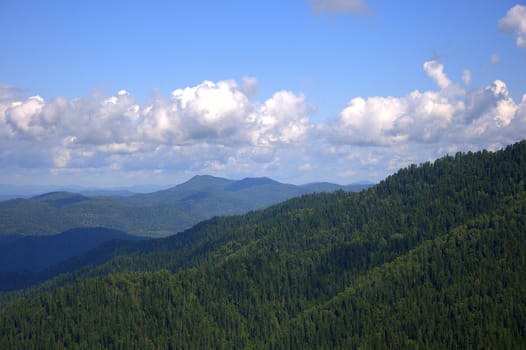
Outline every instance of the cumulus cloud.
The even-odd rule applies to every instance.
[[[345,143],[366,144],[374,144],[383,145],[402,140],[400,139],[401,135],[397,135],[394,131],[394,125],[396,121],[403,113],[406,108],[404,101],[393,97],[373,97],[366,99],[360,97],[356,97],[351,100],[345,108],[341,111],[336,130],[341,140]]]
[[[520,139],[520,134],[510,126],[514,119],[519,120],[525,117],[519,111],[523,102],[516,104],[511,97],[505,83],[497,79],[489,86],[483,89],[479,89],[472,92],[466,97],[466,110],[464,124],[465,137],[472,140],[492,140],[493,143],[497,140],[505,143]]]
[[[274,145],[286,145],[290,146],[304,138],[308,133],[310,126],[310,122],[308,116],[308,108],[304,95],[299,95],[286,91],[281,91],[276,93],[248,116],[248,120],[251,127],[250,134],[252,144],[264,147]]]
[[[409,143],[423,144],[454,143],[462,142],[486,146],[489,141],[507,143],[522,139],[524,134],[511,126],[524,119],[524,99],[518,104],[514,102],[504,82],[497,80],[489,86],[467,92],[452,83],[445,74],[443,65],[436,60],[424,63],[424,70],[441,88],[437,91],[413,91],[403,97],[370,97],[366,99],[359,97],[352,98],[330,127],[322,129],[327,138],[336,140],[343,145],[390,146]]]
[[[309,126],[308,110],[304,96],[285,91],[281,91],[276,93],[262,104],[252,101],[249,96],[254,82],[245,80],[245,85],[239,86],[235,81],[221,81],[217,83],[206,81],[197,86],[173,91],[170,100],[157,100],[142,110],[142,118],[138,125],[137,130],[142,138],[154,142],[161,142],[173,144],[182,144],[195,142],[199,140],[217,144],[230,145],[245,145],[249,144],[256,147],[272,147],[278,144],[293,144],[301,139],[308,130]]]
[[[408,95],[400,98],[392,97],[372,97],[365,99],[359,97],[351,100],[347,106],[341,112],[335,129],[340,139],[347,143],[374,145],[390,145],[407,141],[426,142],[436,141],[447,131],[453,119],[465,107],[460,103],[449,100],[445,93],[429,91],[424,92],[414,91]]]
[[[312,9],[316,13],[325,13],[325,12],[337,14],[355,14],[364,13],[368,8],[366,4],[363,0],[310,0]]]
[[[5,109],[3,119],[6,125],[6,136],[12,136],[19,132],[38,139],[45,131],[45,120],[39,117],[41,111],[44,106],[44,100],[39,96],[32,96],[26,100],[13,102]]]
[[[239,83],[233,80],[205,81],[194,86],[176,89],[167,97],[157,96],[140,106],[131,92],[122,90],[111,96],[91,96],[80,98],[56,97],[47,101],[38,96],[24,97],[12,88],[0,89],[0,168],[48,169],[57,174],[98,173],[94,169],[136,176],[168,176],[174,173],[193,175],[197,173],[213,173],[217,175],[275,176],[275,172],[300,176],[318,176],[317,180],[324,180],[324,176],[373,180],[410,163],[433,159],[447,152],[470,149],[493,148],[520,140],[526,135],[526,95],[519,101],[514,101],[505,83],[499,79],[485,87],[465,90],[450,80],[442,63],[438,61],[424,62],[423,70],[437,85],[436,89],[425,91],[413,90],[402,96],[352,97],[334,119],[315,123],[310,119],[314,109],[303,94],[279,90],[263,101],[253,100],[257,82],[252,78],[245,78]],[[465,71],[462,80],[467,85],[472,77]]]
[[[222,81],[215,83],[208,80],[196,86],[173,90],[170,100],[158,99],[142,110],[142,117],[138,124],[137,130],[142,138],[151,141],[178,144],[182,144],[201,139],[212,140],[219,142],[226,142],[230,140],[237,140],[240,127],[244,122],[244,117],[250,110],[252,106],[247,96],[234,81]]]
[[[439,87],[443,89],[451,85],[451,81],[447,77],[444,72],[444,66],[439,62],[435,60],[431,60],[433,61],[428,61],[423,64],[424,72],[435,81]]]
[[[506,33],[511,34],[516,36],[516,45],[519,47],[526,48],[526,6],[522,5],[516,5],[510,9],[504,17],[499,20],[498,24],[501,30],[502,30]]]
[[[134,155],[134,161],[142,161],[150,156],[137,157],[138,154],[157,152],[176,157],[192,157],[187,154],[174,153],[174,147],[183,147],[187,150],[207,145],[215,150],[211,154],[227,153],[226,148],[247,148],[246,155],[255,159],[271,161],[275,158],[274,149],[285,146],[293,147],[303,141],[310,129],[309,109],[304,96],[285,91],[279,91],[262,103],[251,100],[258,83],[252,78],[244,78],[242,84],[229,80],[216,82],[206,81],[198,85],[174,90],[168,98],[156,97],[142,107],[137,104],[134,96],[126,90],[120,90],[117,94],[107,97],[68,98],[60,97],[47,101],[38,96],[19,98],[13,94],[3,93],[0,102],[0,134],[7,149],[14,144],[7,140],[39,144],[48,150],[45,156],[48,163],[57,168],[72,166],[123,166],[116,158]]]

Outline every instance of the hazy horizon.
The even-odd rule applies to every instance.
[[[447,1],[426,3],[414,1],[400,3],[376,0],[319,0],[247,2],[174,2],[132,3],[97,1],[82,3],[57,0],[45,2],[7,0],[0,3],[0,29],[5,53],[0,58],[0,184],[26,185],[75,184],[99,188],[145,184],[179,184],[200,173],[232,179],[265,176],[284,183],[302,184],[321,181],[344,184],[366,181],[377,182],[409,164],[416,164],[458,152],[499,149],[524,138],[526,127],[526,4],[514,1],[491,0],[481,3]]]
[[[120,191],[127,191],[138,194],[145,193],[150,193],[167,189],[183,184],[190,181],[195,177],[202,176],[210,176],[203,174],[199,174],[182,182],[176,183],[159,184],[149,183],[140,183],[128,185],[102,186],[85,186],[81,184],[28,184],[20,185],[0,183],[0,200],[12,199],[18,196],[28,197],[45,193],[49,191],[67,191],[76,192],[105,191],[118,193]],[[305,183],[291,183],[277,182],[299,186],[310,185],[320,183],[328,183],[339,186],[366,185],[373,185],[374,182],[363,180],[345,184],[320,181]],[[235,179],[220,177],[218,178],[234,181],[241,181],[248,178]],[[272,180],[277,181],[277,180],[270,178]]]

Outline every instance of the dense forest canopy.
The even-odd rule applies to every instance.
[[[524,348],[526,340],[526,145],[524,141],[495,152],[460,153],[423,164],[402,169],[377,185],[358,193],[339,192],[304,195],[266,209],[232,217],[217,217],[201,223],[182,233],[164,239],[121,245],[115,242],[71,261],[68,271],[35,288],[4,294],[4,304],[0,319],[0,348],[30,348],[203,349],[252,348],[256,349],[449,348]]]

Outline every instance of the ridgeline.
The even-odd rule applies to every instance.
[[[221,349],[486,348],[525,348],[526,338],[526,142],[520,142],[497,152],[461,153],[400,170],[377,185],[358,193],[339,192],[304,195],[266,209],[236,216],[212,218],[177,235],[162,239],[97,249],[69,263],[76,267],[36,288],[12,294],[0,314],[0,348],[10,348]]]

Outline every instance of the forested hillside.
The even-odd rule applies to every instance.
[[[200,348],[315,349],[338,348],[522,348],[526,346],[526,165],[526,141],[497,152],[478,152],[445,157],[434,162],[402,169],[375,186],[359,193],[338,192],[303,196],[263,210],[239,216],[214,218],[173,237],[92,252],[70,263],[76,267],[6,306],[0,316],[0,348],[58,348],[177,349]]]

